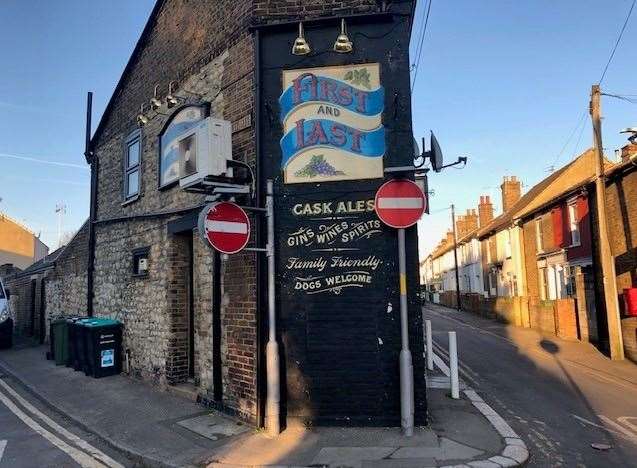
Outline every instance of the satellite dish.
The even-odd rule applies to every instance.
[[[426,160],[424,156],[421,152],[416,139],[412,137],[413,139],[413,157],[414,165],[416,168],[420,168],[425,165],[424,164]]]
[[[419,148],[417,140],[412,136],[413,142],[414,159],[417,159],[421,157],[421,153]]]
[[[443,165],[443,156],[442,151],[438,142],[433,132],[431,134],[430,151],[426,152],[426,157],[429,157],[432,169],[436,172],[441,172]]]

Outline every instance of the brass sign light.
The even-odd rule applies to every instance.
[[[341,30],[334,44],[333,50],[338,53],[348,53],[352,52],[353,48],[353,43],[349,38],[347,34],[346,25],[345,19],[341,19]]]
[[[299,21],[299,36],[295,40],[294,44],[292,48],[292,55],[306,55],[310,53],[311,49],[309,45],[304,36],[303,24]]]

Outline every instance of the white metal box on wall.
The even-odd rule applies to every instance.
[[[229,121],[208,117],[192,128],[184,132],[178,139],[180,182],[181,188],[187,188],[209,177],[217,177],[221,176],[232,177],[232,169],[228,167],[227,161],[232,160],[232,129]]]

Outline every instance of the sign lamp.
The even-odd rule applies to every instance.
[[[345,19],[341,19],[341,30],[334,44],[333,50],[338,53],[350,53],[353,49],[353,45],[351,41],[347,35]]]
[[[166,97],[167,108],[171,108],[178,104],[178,99],[172,94],[173,92],[173,85],[177,82],[172,80],[169,84],[169,91],[167,96]]]
[[[292,55],[306,55],[310,53],[311,49],[309,45],[304,36],[303,24],[299,21],[299,35],[296,39],[292,48]]]
[[[152,98],[150,100],[150,106],[152,110],[155,110],[161,107],[161,102],[157,97],[157,92],[159,85],[155,85],[154,90],[154,94]]]
[[[149,119],[144,114],[144,108],[145,104],[143,102],[140,107],[140,112],[137,117],[137,122],[140,127],[145,126],[143,125],[147,124]]]

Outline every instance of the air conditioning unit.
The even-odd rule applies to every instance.
[[[202,182],[213,177],[232,177],[232,169],[228,167],[227,161],[232,160],[232,129],[229,121],[208,117],[192,128],[186,131],[177,138],[180,172],[180,187],[187,188]]]

